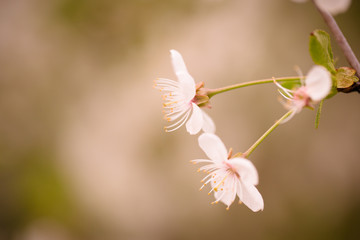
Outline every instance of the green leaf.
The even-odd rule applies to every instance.
[[[334,64],[333,54],[332,52],[330,38],[329,34],[322,30],[314,30],[310,35],[309,49],[311,57],[315,64],[317,64],[323,66],[329,71],[333,74],[335,75],[336,71]]]
[[[317,111],[315,122],[315,128],[317,129],[319,125],[321,112],[324,100],[323,99],[320,103],[318,108]]]
[[[338,69],[337,68],[337,72],[335,76],[336,78],[337,88],[347,88],[353,85],[353,83],[358,81],[359,80],[355,75],[356,71],[354,69],[347,67],[342,67]]]

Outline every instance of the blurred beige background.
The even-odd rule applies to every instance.
[[[204,81],[209,88],[264,78],[297,75],[293,69],[296,64],[306,73],[312,65],[307,46],[309,33],[316,28],[327,29],[311,3],[297,4],[287,0],[70,0],[2,0],[0,4],[0,239],[38,240],[99,239],[261,239],[356,239],[360,238],[359,142],[360,130],[359,93],[339,94],[325,102],[319,130],[314,129],[315,111],[305,110],[288,123],[281,126],[250,156],[260,174],[259,189],[265,201],[264,212],[254,213],[244,206],[235,204],[226,212],[224,204],[210,205],[214,197],[198,191],[202,177],[188,161],[192,159],[206,157],[197,144],[197,137],[189,136],[184,128],[172,133],[164,133],[160,93],[151,88],[155,77],[175,78],[169,58],[169,48],[181,51],[190,72],[196,81]],[[279,102],[275,86],[271,84],[233,91],[214,97],[211,102],[213,107],[209,112],[217,126],[217,133],[228,147],[233,147],[235,151],[244,151],[285,111]],[[336,18],[357,55],[360,56],[360,3],[354,0],[350,10]],[[347,65],[342,54],[332,42],[338,66]]]

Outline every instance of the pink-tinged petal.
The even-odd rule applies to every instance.
[[[189,101],[195,96],[196,92],[196,85],[194,80],[190,74],[188,72],[185,64],[183,59],[181,55],[178,51],[174,50],[170,50],[172,63],[174,71],[177,77],[179,82],[182,89],[181,90],[184,96],[186,101]]]
[[[241,187],[240,185],[242,196],[239,196],[241,202],[242,202],[249,208],[253,211],[256,212],[264,209],[264,203],[263,199],[261,195],[255,186],[251,185],[248,185],[242,182],[241,183]],[[240,191],[239,189],[238,192]]]
[[[234,158],[227,161],[237,172],[239,174],[240,178],[241,181],[247,184],[253,185],[257,185],[259,180],[258,175],[258,173],[255,167],[252,162],[244,158]]]
[[[227,151],[225,146],[219,137],[214,134],[210,133],[203,133],[198,139],[199,145],[208,157],[216,163],[221,163],[225,160],[227,159]]]
[[[306,91],[313,101],[319,101],[325,98],[330,92],[332,86],[332,82],[330,73],[324,67],[320,66],[314,66],[309,72],[305,80]]]
[[[202,128],[204,132],[213,133],[215,133],[216,128],[214,123],[210,116],[206,113],[203,111],[202,110],[203,116],[203,124]]]
[[[203,117],[202,110],[194,103],[192,103],[192,114],[188,121],[187,120],[186,127],[187,131],[192,135],[194,135],[198,133],[201,129],[203,125]]]

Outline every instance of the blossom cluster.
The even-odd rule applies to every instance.
[[[155,80],[154,87],[163,92],[163,106],[164,118],[171,124],[165,127],[165,131],[169,132],[174,131],[185,125],[188,132],[192,135],[198,134],[202,129],[203,133],[198,138],[199,147],[207,154],[208,159],[197,159],[190,161],[195,164],[199,163],[206,164],[197,169],[207,174],[201,181],[203,184],[200,188],[201,191],[206,185],[210,185],[209,195],[213,193],[215,198],[212,204],[220,202],[224,203],[228,209],[238,196],[239,201],[255,212],[264,209],[264,202],[262,196],[256,187],[259,181],[258,173],[253,163],[247,159],[249,155],[263,139],[258,140],[251,148],[244,153],[240,153],[232,154],[232,147],[228,152],[222,140],[215,133],[215,125],[212,119],[200,107],[207,106],[211,95],[202,89],[203,83],[196,84],[193,78],[189,73],[182,57],[178,51],[174,50],[170,50],[171,59],[174,71],[178,81],[161,78]],[[296,113],[300,113],[302,109],[306,107],[313,108],[313,105],[321,101],[330,93],[332,86],[331,76],[327,69],[317,65],[312,68],[305,78],[299,76],[300,86],[294,89],[289,89],[282,86],[274,77],[273,81],[276,85],[280,93],[284,98],[283,104],[289,111],[276,124],[284,123],[292,118]]]
[[[240,83],[215,89],[204,88],[204,82],[196,83],[188,71],[180,53],[175,50],[170,50],[171,59],[177,80],[163,79],[156,79],[154,87],[163,92],[163,106],[164,118],[171,124],[165,127],[165,131],[169,132],[174,131],[185,125],[187,130],[192,136],[204,131],[198,138],[199,145],[209,159],[197,159],[189,161],[195,164],[205,164],[198,169],[198,173],[202,171],[207,174],[202,180],[201,190],[210,185],[209,195],[214,194],[215,199],[212,204],[222,202],[229,208],[236,199],[255,212],[259,211],[264,209],[264,199],[256,187],[259,182],[258,173],[254,165],[248,158],[249,156],[269,134],[281,124],[286,123],[305,108],[314,109],[316,104],[320,103],[316,115],[315,127],[318,127],[323,101],[333,96],[339,92],[349,93],[355,91],[360,92],[359,75],[360,69],[359,62],[356,58],[341,31],[336,24],[332,15],[343,13],[349,8],[352,0],[313,0],[312,2],[326,22],[352,68],[348,67],[342,67],[336,68],[331,46],[330,36],[325,31],[318,29],[310,33],[309,49],[310,55],[315,64],[305,76],[292,77],[272,78]],[[201,109],[210,106],[210,99],[217,94],[240,88],[267,83],[274,84],[282,97],[280,101],[288,111],[280,118],[252,145],[246,151],[233,154],[232,147],[227,151],[225,145],[215,133],[215,125],[211,117]],[[308,0],[291,0],[295,2],[305,2]]]

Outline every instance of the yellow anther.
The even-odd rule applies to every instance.
[[[214,191],[217,192],[218,190],[218,188],[214,188]]]
[[[200,168],[196,171],[199,172],[201,171]]]
[[[204,173],[206,173],[206,170],[203,170]]]
[[[216,181],[213,182],[216,183]]]
[[[226,210],[229,210],[229,207],[227,207]]]
[[[209,191],[208,195],[212,194],[210,193]]]
[[[239,201],[238,204],[242,204],[242,201]]]

